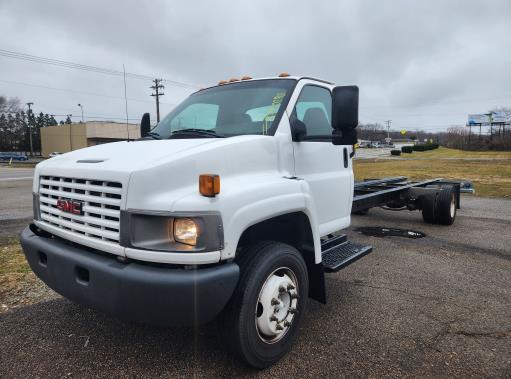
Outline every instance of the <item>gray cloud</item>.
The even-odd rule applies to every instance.
[[[3,0],[0,4],[0,32],[3,37],[0,48],[120,70],[125,62],[128,71],[202,85],[211,85],[221,79],[248,74],[252,76],[272,76],[282,71],[319,77],[341,83],[358,84],[361,89],[362,121],[382,121],[390,117],[397,128],[418,127],[434,129],[465,122],[467,113],[482,112],[499,105],[511,105],[511,2],[507,1],[384,1],[200,1],[180,2],[158,1],[37,1]],[[121,78],[8,59],[0,56],[0,94],[15,95],[26,101],[34,101],[39,109],[53,113],[78,113],[77,102],[84,103],[88,115],[124,115],[122,82]],[[148,87],[151,82],[129,79],[128,88],[130,114],[137,119],[143,111],[154,109]],[[165,113],[191,91],[167,85],[162,108]],[[109,98],[7,83],[11,81],[120,97]]]

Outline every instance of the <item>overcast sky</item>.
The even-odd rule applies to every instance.
[[[200,86],[212,85],[222,79],[245,75],[256,77],[275,75],[283,71],[326,79],[341,84],[357,84],[361,92],[361,122],[382,122],[393,119],[392,128],[438,131],[452,125],[464,125],[468,113],[485,112],[496,106],[511,106],[511,0],[368,1],[283,1],[279,0],[223,1],[142,1],[0,0],[0,49],[121,71],[124,62],[127,72],[159,77]],[[79,103],[83,103],[86,118],[120,118],[125,116],[122,77],[71,69],[0,56],[0,95],[18,97],[24,102],[32,101],[36,112],[80,115]],[[151,81],[129,78],[127,84],[129,117],[138,120],[143,112],[150,110],[154,121],[154,99],[149,96]],[[161,109],[164,115],[193,90],[167,83]]]

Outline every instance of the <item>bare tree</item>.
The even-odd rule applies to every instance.
[[[4,96],[0,96],[0,113],[15,113],[21,110],[22,109],[20,104],[21,104],[20,100],[17,98],[8,98]]]

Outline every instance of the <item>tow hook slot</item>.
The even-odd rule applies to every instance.
[[[426,237],[426,234],[420,231],[406,229],[394,228],[381,227],[377,226],[373,226],[369,227],[358,227],[353,230],[360,233],[364,235],[378,237],[394,236],[415,239]]]
[[[44,267],[47,267],[47,255],[43,252],[39,251],[39,264]]]
[[[77,282],[84,285],[88,285],[90,277],[89,274],[89,270],[86,269],[82,267],[77,266],[75,269],[76,278]]]

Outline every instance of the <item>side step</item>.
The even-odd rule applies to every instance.
[[[335,245],[330,244],[322,244],[323,249],[322,256],[322,262],[325,272],[335,272],[349,265],[372,251],[372,246],[368,245],[364,245],[350,241],[347,241],[343,235],[343,238],[339,238],[339,243]]]

